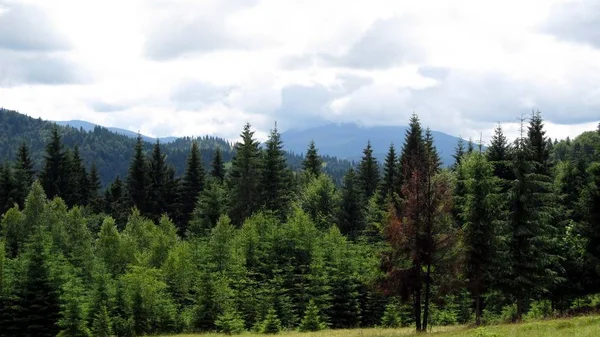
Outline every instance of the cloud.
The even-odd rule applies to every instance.
[[[63,84],[84,83],[89,80],[78,65],[69,61],[62,57],[49,54],[34,54],[5,51],[0,50],[0,86],[10,86],[26,84],[43,84],[52,85]]]
[[[44,12],[34,6],[0,1],[0,8],[5,9],[0,14],[0,45],[0,49],[19,51],[50,51],[65,50],[71,48],[65,37],[58,33],[52,23]]]
[[[195,3],[186,3],[164,7],[165,13],[153,23],[150,26],[144,48],[146,57],[156,60],[170,60],[191,53],[197,52],[201,53],[222,50],[241,50],[259,48],[265,42],[251,36],[244,36],[243,32],[237,31],[228,24],[227,16],[253,5],[256,1],[235,1],[210,1]]]
[[[103,101],[95,101],[90,103],[90,106],[94,111],[99,112],[113,112],[125,110],[127,109],[127,105],[117,104],[111,103]]]
[[[378,19],[371,25],[357,42],[341,57],[334,58],[333,63],[339,65],[352,68],[375,69],[384,69],[400,65],[407,62],[414,62],[424,59],[424,53],[420,46],[414,40],[414,35],[413,31],[417,23],[413,18],[406,16],[401,17],[394,17],[387,19]]]
[[[187,81],[175,87],[171,94],[171,101],[175,102],[178,107],[190,109],[199,108],[217,102],[224,100],[228,95],[232,89],[231,87],[214,85],[206,82],[198,81]]]
[[[557,4],[551,9],[549,18],[541,27],[542,31],[549,33],[561,39],[590,45],[596,48],[600,48],[600,2],[593,0],[576,0]]]

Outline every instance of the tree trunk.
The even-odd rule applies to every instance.
[[[431,281],[431,264],[429,263],[428,262],[425,280],[425,299],[424,308],[423,323],[422,325],[423,331],[427,331],[427,328],[429,316],[429,309]]]
[[[421,312],[421,266],[418,262],[415,267],[417,275],[416,276],[416,286],[414,300],[414,309],[416,329],[418,333],[422,331]]]
[[[476,324],[477,326],[481,325],[481,299],[480,292],[481,291],[477,290],[475,292],[475,306],[476,320]]]
[[[524,309],[524,301],[522,293],[517,296],[517,307],[516,320],[521,322]]]

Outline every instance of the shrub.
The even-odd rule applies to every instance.
[[[529,311],[526,315],[526,319],[539,319],[551,317],[553,313],[552,308],[551,302],[548,300],[544,300],[538,301],[533,302]]]
[[[311,299],[307,307],[304,318],[303,318],[299,327],[299,330],[303,332],[312,331],[317,331],[322,330],[326,328],[326,324],[321,320],[321,316],[318,308],[313,299]]]
[[[239,334],[244,331],[244,321],[236,310],[229,308],[225,310],[225,312],[217,317],[215,324],[220,331],[224,333],[229,335],[234,334]]]
[[[261,331],[262,333],[271,334],[275,334],[281,331],[281,322],[277,315],[275,310],[272,307],[268,312],[262,324]]]
[[[392,300],[386,307],[381,320],[381,326],[388,328],[396,328],[402,326],[402,321],[400,315],[400,310],[398,301]]]

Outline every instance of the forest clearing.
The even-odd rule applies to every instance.
[[[432,328],[431,331],[435,336],[444,337],[502,337],[506,336],[515,337],[523,336],[532,337],[544,337],[548,336],[557,337],[575,336],[579,337],[594,336],[600,336],[600,316],[591,316],[527,322],[518,324],[505,324],[488,326],[476,328],[462,325],[456,326],[437,326]],[[411,326],[406,328],[384,329],[380,328],[358,329],[328,330],[316,332],[299,332],[293,331],[280,333],[281,336],[318,337],[378,337],[415,336],[419,335]],[[223,334],[184,334],[177,337],[203,337],[224,336]],[[265,336],[260,334],[253,334],[249,333],[242,336]]]

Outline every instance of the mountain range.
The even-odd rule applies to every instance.
[[[381,126],[367,127],[352,123],[332,123],[324,125],[301,130],[292,129],[282,133],[282,138],[285,150],[297,154],[301,154],[305,152],[310,141],[314,141],[321,154],[357,162],[362,157],[362,150],[370,140],[375,156],[379,161],[383,161],[391,143],[395,146],[398,152],[404,141],[404,136],[407,130],[407,126]],[[432,131],[435,144],[442,161],[445,166],[452,164],[454,151],[459,138],[439,131]],[[77,119],[69,121],[56,121],[60,125],[66,125],[77,128],[81,128],[86,131],[91,131],[98,125]],[[118,134],[133,138],[137,137],[137,133],[124,129],[112,127],[107,127],[108,130]],[[159,139],[162,144],[176,141],[177,137],[163,137]],[[143,139],[148,142],[156,142],[156,138],[142,135]]]

